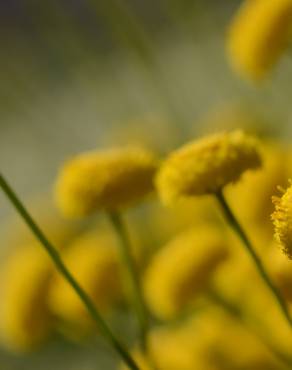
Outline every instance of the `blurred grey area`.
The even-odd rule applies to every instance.
[[[123,130],[137,131],[137,135],[147,132],[160,144],[162,153],[205,129],[200,125],[205,114],[222,105],[242,104],[251,107],[277,131],[289,140],[291,122],[292,66],[289,54],[282,60],[272,79],[258,89],[240,80],[232,71],[225,57],[225,36],[229,21],[240,2],[232,0],[45,0],[1,0],[0,5],[1,52],[0,63],[0,158],[1,170],[24,199],[51,188],[59,166],[67,158],[80,151],[110,145],[119,145],[125,142]],[[3,352],[0,362],[0,370],[21,369],[60,369],[84,370],[113,368],[111,356],[103,353],[103,362],[93,344],[81,346],[56,341],[32,356],[19,357]],[[0,194],[0,216],[2,221],[14,213],[4,196]],[[173,132],[173,140],[168,140],[169,132]]]
[[[167,126],[175,128],[178,142],[185,140],[192,135],[202,116],[220,104],[244,102],[250,104],[268,117],[274,117],[288,129],[290,121],[291,69],[288,58],[283,61],[272,79],[259,90],[239,80],[232,72],[225,56],[224,39],[229,20],[240,2],[231,0],[220,1],[162,0],[158,1],[128,0],[69,0],[55,1],[12,0],[0,2],[1,46],[0,71],[1,75],[0,124],[0,153],[1,169],[22,195],[30,195],[49,186],[53,181],[58,167],[63,160],[80,151],[106,145],[117,145],[122,143],[122,129],[129,121],[139,130],[144,124],[144,129],[154,133],[160,122],[165,122],[165,133],[156,131],[155,135],[167,136]],[[1,199],[1,214],[7,209],[5,200]]]

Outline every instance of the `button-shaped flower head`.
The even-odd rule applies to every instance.
[[[56,197],[58,205],[65,215],[75,217],[87,215],[95,212],[100,209],[116,209],[127,206],[138,201],[153,190],[153,177],[157,168],[158,162],[154,155],[149,151],[139,148],[126,148],[124,149],[115,149],[103,151],[95,151],[83,153],[68,161],[60,171],[56,186]]]
[[[227,47],[231,63],[239,74],[246,78],[257,81],[265,77],[281,55],[290,40],[292,23],[292,0],[245,0],[233,20],[230,27]]]
[[[179,199],[198,195],[215,193],[219,191],[226,185],[239,179],[244,171],[257,168],[261,165],[261,159],[258,150],[256,140],[239,130],[228,133],[223,133],[210,136],[192,142],[171,153],[162,165],[156,177],[156,184],[162,200],[165,204],[170,204]]]
[[[101,312],[102,311],[107,311],[122,297],[121,268],[115,239],[111,234],[100,231],[99,233],[90,231],[80,236],[64,251],[63,256],[64,260],[80,284]],[[82,303],[77,295],[62,277],[56,272],[53,277],[48,299],[50,308],[55,315],[71,325],[71,324],[82,331],[91,329],[92,323],[88,314]]]
[[[152,311],[159,317],[163,319],[167,319],[175,317],[178,313],[184,310],[196,297],[210,279],[215,270],[228,255],[228,248],[225,238],[217,228],[210,226],[191,229],[180,234],[165,245],[153,258],[145,273],[144,280],[144,289],[147,302]]]
[[[292,258],[292,185],[290,182],[290,185],[286,191],[285,191],[281,197],[273,197],[273,201],[275,205],[275,210],[272,215],[272,219],[274,224],[275,234],[276,241],[281,245],[284,252],[291,260]]]
[[[30,350],[39,345],[51,332],[53,325],[53,320],[47,305],[47,296],[49,288],[50,279],[53,272],[54,268],[50,260],[37,244],[31,244],[17,249],[8,259],[1,272],[1,315],[0,326],[1,338],[4,345],[14,351],[25,351]]]

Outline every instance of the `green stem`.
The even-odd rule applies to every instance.
[[[241,240],[247,251],[253,260],[257,268],[259,273],[266,284],[275,298],[281,310],[289,325],[292,330],[292,320],[287,306],[285,301],[281,295],[277,288],[272,281],[267,272],[259,257],[253,247],[245,232],[239,223],[229,206],[224,196],[222,190],[221,192],[216,193],[216,197],[223,211],[225,217],[227,221],[231,227],[235,232]]]
[[[126,267],[127,267],[128,279],[132,289],[132,296],[134,308],[136,312],[137,317],[139,324],[140,336],[139,334],[142,349],[147,353],[147,337],[149,326],[148,313],[146,305],[144,299],[140,281],[139,275],[136,269],[134,260],[133,260],[130,242],[126,227],[121,216],[119,212],[109,212],[109,217],[112,224],[119,238],[120,242],[121,252],[121,256]]]
[[[120,342],[111,331],[90,298],[87,294],[75,279],[64,263],[58,251],[48,240],[44,234],[30,215],[14,191],[2,175],[0,173],[0,186],[19,214],[35,236],[48,253],[55,265],[57,269],[60,273],[71,286],[85,306],[88,312],[96,323],[101,333],[108,342],[129,368],[133,370],[139,370],[139,368],[131,356]]]

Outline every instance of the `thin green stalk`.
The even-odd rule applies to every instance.
[[[128,279],[132,289],[132,296],[134,308],[136,312],[137,318],[139,323],[140,339],[141,346],[143,351],[147,352],[147,337],[149,326],[148,312],[143,296],[139,275],[136,269],[134,260],[132,256],[131,245],[127,231],[125,225],[121,216],[119,212],[110,212],[109,215],[110,220],[119,238],[120,242],[121,252],[121,256],[126,267],[127,267]]]
[[[98,311],[91,299],[75,279],[64,263],[58,251],[49,241],[36,223],[30,215],[14,191],[2,175],[0,173],[0,186],[16,210],[50,256],[56,267],[59,272],[71,286],[85,306],[88,312],[96,323],[101,333],[111,346],[131,370],[139,370],[139,368],[131,356],[112,332]]]
[[[243,229],[230,208],[224,196],[222,190],[221,192],[216,193],[216,197],[221,207],[225,217],[227,221],[231,227],[241,240],[247,251],[253,260],[256,266],[259,273],[266,284],[269,288],[271,292],[274,296],[281,310],[289,325],[292,330],[292,320],[287,306],[285,301],[276,287],[269,276],[264,266]]]

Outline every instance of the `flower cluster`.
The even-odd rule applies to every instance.
[[[171,204],[172,220],[166,218],[164,227],[161,222],[157,231],[157,222],[162,213],[158,206],[152,210],[151,220],[144,224],[143,234],[148,244],[155,243],[155,234],[161,237],[161,230],[169,231],[157,252],[153,247],[150,258],[142,259],[146,251],[136,245],[131,250],[145,306],[161,324],[150,328],[147,334],[147,354],[138,345],[131,353],[141,370],[166,369],[194,370],[199,363],[201,369],[247,368],[256,370],[259,362],[266,368],[278,369],[279,359],[268,352],[271,345],[277,350],[289,352],[285,343],[291,332],[287,334],[280,324],[279,312],[272,314],[275,319],[264,321],[271,334],[269,345],[248,326],[243,328],[236,313],[243,306],[257,314],[257,307],[264,305],[274,306],[270,296],[263,291],[262,283],[246,256],[241,254],[237,240],[233,238],[219,216],[209,217],[216,205],[207,198],[199,204],[195,198],[206,194],[216,196],[230,184],[239,183],[228,187],[228,196],[244,221],[248,203],[254,202],[250,216],[253,221],[249,225],[259,237],[271,238],[272,229],[263,219],[271,206],[271,191],[289,176],[289,161],[283,161],[289,154],[275,145],[267,142],[260,151],[257,140],[241,131],[237,130],[199,139],[176,150],[160,162],[154,154],[135,148],[81,154],[63,167],[57,180],[57,203],[64,214],[83,216],[100,211],[106,214],[118,210],[122,211],[142,201],[147,194],[156,190],[157,196],[165,204]],[[3,302],[0,319],[2,342],[13,351],[30,351],[51,336],[56,329],[71,340],[90,335],[95,331],[95,325],[77,294],[41,250],[35,242],[28,240],[11,254],[2,272],[3,288],[1,292]],[[124,280],[125,260],[120,258],[119,243],[109,226],[101,224],[67,238],[64,248],[60,250],[61,257],[89,298],[101,313],[112,316],[120,305],[132,305],[130,281]],[[274,197],[275,210],[272,216],[274,223],[277,242],[281,244],[285,253],[291,257],[291,185],[280,198]],[[289,302],[292,296],[290,268],[287,261],[275,256],[276,246],[272,244],[266,260],[277,287]],[[65,241],[63,234],[56,229],[52,231],[56,243]],[[275,345],[270,343],[275,325],[280,329]],[[238,197],[246,192],[251,201],[240,202]],[[232,356],[237,350],[236,343],[241,349],[239,357]],[[176,202],[182,198],[186,203]],[[254,186],[259,181],[263,186]],[[64,224],[58,227],[64,231]],[[220,360],[215,356],[220,353]]]
[[[222,131],[191,140],[161,156],[139,145],[81,152],[63,163],[56,177],[54,192],[56,209],[64,219],[49,211],[49,217],[34,219],[4,177],[0,173],[0,186],[36,238],[26,237],[13,222],[10,232],[13,236],[5,241],[9,251],[0,268],[0,342],[9,351],[17,353],[32,351],[51,339],[61,336],[70,341],[90,340],[94,334],[102,335],[122,361],[116,367],[125,370],[265,370],[291,369],[292,364],[292,180],[286,190],[287,181],[292,178],[292,151],[264,134],[261,141],[248,131],[255,131],[253,119],[249,121],[247,130],[234,128],[245,124],[233,111],[231,115],[225,115],[204,122],[204,126],[225,126]],[[234,70],[245,79],[257,82],[266,78],[289,45],[292,27],[292,0],[243,0],[230,23],[226,43],[227,55]],[[162,150],[159,135],[143,140]],[[178,139],[166,132],[163,139],[174,146]],[[154,67],[147,48],[148,40],[140,51]],[[123,125],[122,133],[132,138],[137,135],[132,125],[128,134]],[[49,205],[45,201],[40,207],[46,215]],[[120,328],[116,323],[122,323],[122,340],[116,333]],[[165,106],[173,108],[166,96]],[[128,13],[129,23],[136,25]],[[139,137],[148,136],[145,130]]]

